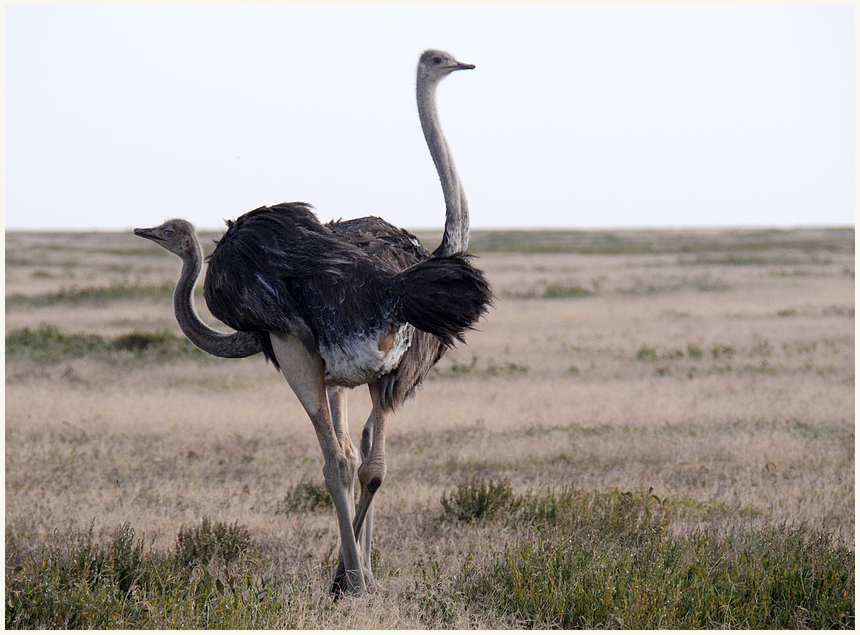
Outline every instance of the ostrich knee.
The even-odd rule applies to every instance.
[[[362,433],[361,446],[361,452],[362,462],[358,470],[358,477],[361,484],[362,488],[367,488],[371,494],[376,492],[381,485],[387,471],[384,455],[379,448],[373,453],[373,439],[374,427],[372,419],[366,423]]]
[[[357,457],[353,455],[352,457],[348,451],[337,455],[324,462],[323,469],[324,481],[330,493],[333,495],[338,491],[351,491],[356,472]]]
[[[358,477],[361,484],[361,491],[353,524],[354,534],[356,538],[360,537],[365,520],[370,518],[371,504],[377,491],[382,485],[386,472],[384,456],[372,455],[368,460],[364,461],[358,470]],[[370,541],[371,537],[368,532],[363,543],[369,555]]]
[[[371,457],[378,460],[367,460],[358,468],[358,477],[363,489],[367,489],[370,494],[374,494],[381,486],[387,472],[387,469],[384,457]]]

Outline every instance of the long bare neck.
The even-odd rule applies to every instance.
[[[202,321],[194,307],[193,292],[202,267],[202,250],[196,241],[192,253],[182,258],[183,262],[182,270],[174,292],[174,311],[179,324],[183,332],[193,344],[205,352],[218,357],[229,358],[244,358],[263,351],[260,343],[252,334],[245,332],[222,333],[211,328]]]
[[[419,81],[417,85],[417,97],[419,116],[426,141],[437,170],[443,191],[446,208],[446,218],[444,234],[441,243],[434,253],[438,255],[447,255],[465,251],[469,241],[469,219],[467,202],[449,147],[441,129],[436,106],[436,83]]]

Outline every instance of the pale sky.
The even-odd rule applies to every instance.
[[[239,6],[5,6],[5,229],[125,230],[183,216],[202,229],[223,229],[223,222],[261,205],[298,200],[313,204],[321,220],[376,215],[411,229],[441,227],[445,219],[441,189],[421,132],[415,104],[415,63],[424,48],[440,48],[477,68],[452,74],[438,89],[440,116],[470,204],[473,228],[570,228],[855,225],[855,10],[853,6],[598,7],[412,6],[343,7]]]

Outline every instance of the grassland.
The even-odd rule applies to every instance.
[[[377,499],[375,557],[381,590],[367,599],[333,602],[325,593],[337,555],[333,512],[321,482],[321,459],[312,428],[286,383],[263,359],[215,360],[187,345],[173,319],[170,295],[179,260],[128,234],[6,234],[6,627],[164,628],[613,627],[854,628],[854,230],[475,232],[472,245],[498,296],[495,308],[468,342],[443,358],[419,395],[392,422],[388,444],[389,475]],[[351,391],[350,426],[356,436],[370,407],[366,390]],[[201,316],[217,326],[200,301]]]

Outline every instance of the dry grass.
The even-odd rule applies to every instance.
[[[446,355],[419,395],[391,422],[387,480],[379,495],[376,520],[382,592],[343,611],[320,599],[296,608],[294,626],[316,627],[513,626],[498,615],[470,613],[439,590],[451,589],[465,559],[486,559],[498,554],[515,529],[497,525],[464,526],[443,522],[442,496],[468,477],[507,479],[515,491],[573,484],[585,490],[652,490],[655,495],[722,505],[757,524],[806,523],[854,546],[854,231],[778,233],[626,233],[618,240],[577,234],[568,240],[522,242],[524,253],[501,251],[522,238],[476,234],[474,246],[499,298],[496,307],[464,346]],[[336,555],[336,532],[331,509],[289,512],[282,503],[297,482],[321,482],[321,458],[311,426],[283,379],[263,359],[155,362],[109,356],[72,358],[48,365],[23,357],[6,359],[6,557],[35,549],[53,534],[88,530],[106,536],[126,521],[156,549],[171,549],[181,528],[208,519],[245,525],[257,543],[269,546],[280,574],[307,584],[307,597],[323,596]],[[176,278],[179,261],[130,235],[39,235],[7,233],[6,272],[6,331],[52,323],[67,333],[95,333],[109,338],[134,331],[177,330],[168,295],[67,302],[58,293],[97,287],[157,287]],[[349,423],[357,436],[370,406],[365,390],[351,391]],[[563,253],[564,245],[587,245],[586,254]]]

